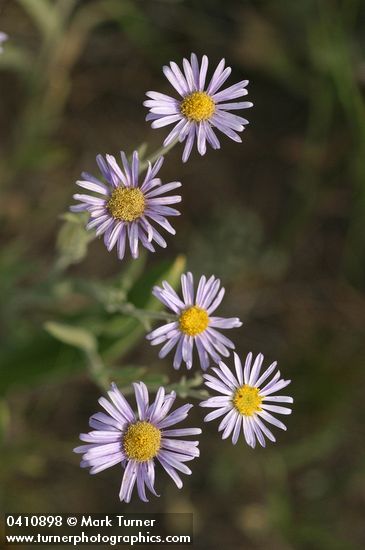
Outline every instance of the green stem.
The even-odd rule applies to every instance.
[[[110,384],[108,375],[107,370],[101,357],[97,352],[87,353],[88,366],[91,377],[98,386],[103,390],[107,390]]]
[[[177,320],[177,316],[166,312],[162,312],[150,310],[146,310],[137,308],[131,303],[126,303],[122,304],[117,304],[112,306],[113,312],[116,311],[126,315],[130,315],[140,320],[143,319],[152,319],[169,321],[173,321]]]
[[[160,148],[150,155],[147,159],[140,163],[140,171],[141,171],[145,170],[148,166],[148,162],[152,163],[157,160],[160,156],[162,156],[166,155],[169,151],[173,149],[174,147],[179,141],[178,139],[175,139],[172,143],[165,147]]]

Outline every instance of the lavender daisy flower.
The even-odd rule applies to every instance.
[[[224,415],[217,430],[223,431],[222,440],[232,436],[232,443],[236,444],[241,432],[241,428],[247,444],[254,448],[257,439],[261,446],[265,447],[265,436],[275,443],[275,437],[263,421],[285,430],[286,426],[270,413],[282,414],[286,415],[291,414],[291,409],[275,403],[293,403],[292,397],[274,394],[288,385],[292,381],[280,379],[280,370],[275,374],[269,382],[264,383],[275,370],[278,363],[274,362],[260,375],[261,368],[264,357],[260,352],[257,356],[252,366],[252,353],[247,354],[244,371],[237,353],[234,358],[236,377],[222,361],[217,368],[212,368],[217,377],[208,374],[204,375],[206,385],[223,395],[212,397],[202,402],[200,406],[216,409],[205,417],[205,421],[213,420]]]
[[[247,95],[247,79],[222,90],[220,89],[231,73],[231,67],[225,67],[225,59],[220,61],[208,85],[206,85],[206,78],[208,66],[208,58],[204,54],[200,68],[196,54],[192,53],[190,63],[187,59],[183,59],[184,75],[176,63],[170,61],[170,66],[164,66],[163,71],[166,77],[181,97],[177,99],[157,92],[150,91],[146,93],[148,100],[144,102],[144,106],[149,107],[150,111],[145,120],[152,120],[152,128],[159,128],[172,124],[176,124],[164,141],[164,146],[169,146],[176,138],[181,142],[186,141],[182,159],[185,163],[188,159],[196,138],[198,151],[203,156],[206,152],[206,142],[210,143],[213,149],[220,149],[220,143],[213,128],[217,129],[236,142],[242,142],[241,137],[236,133],[244,130],[244,126],[249,123],[246,119],[229,112],[234,110],[252,107],[252,102],[237,102],[227,103],[234,99]]]
[[[124,469],[124,473],[119,496],[121,501],[130,502],[134,486],[137,484],[137,492],[142,501],[147,502],[146,489],[158,497],[154,487],[155,481],[155,458],[180,489],[183,484],[177,471],[190,475],[191,471],[185,463],[199,456],[198,441],[189,441],[181,439],[181,437],[201,434],[201,428],[170,428],[184,420],[193,405],[187,403],[169,414],[176,397],[175,391],[166,395],[164,388],[160,387],[153,402],[149,405],[149,396],[147,388],[143,382],[133,383],[138,413],[134,413],[130,405],[114,383],[108,393],[110,401],[103,397],[98,400],[107,413],[99,412],[90,417],[89,425],[93,430],[86,434],[80,434],[80,439],[88,444],[74,448],[74,452],[83,454],[81,467],[90,468],[90,473],[95,474],[115,465],[121,463]]]
[[[149,162],[146,174],[141,185],[139,185],[139,165],[138,152],[134,151],[131,163],[129,163],[124,152],[121,152],[123,171],[119,166],[115,158],[111,155],[106,155],[105,160],[101,154],[96,157],[96,161],[103,176],[107,183],[103,183],[95,177],[87,173],[82,173],[82,180],[75,183],[90,192],[98,193],[101,197],[90,194],[76,194],[72,197],[81,203],[70,207],[71,211],[75,212],[88,211],[90,218],[86,229],[96,229],[96,236],[104,235],[104,244],[110,252],[116,244],[119,259],[123,259],[127,240],[133,258],[137,258],[139,253],[139,241],[148,251],[155,252],[153,241],[164,248],[168,244],[151,222],[160,226],[171,234],[176,234],[175,230],[167,220],[167,216],[176,216],[181,213],[168,205],[181,202],[181,195],[161,196],[181,186],[181,182],[172,182],[162,185],[160,179],[156,177],[163,163],[163,157],[159,158],[152,167]]]
[[[241,321],[237,318],[228,318],[216,317],[211,315],[221,303],[225,292],[225,288],[220,288],[220,280],[212,276],[207,280],[204,275],[200,279],[195,297],[193,276],[190,272],[181,276],[181,282],[183,299],[180,298],[170,285],[165,280],[162,284],[162,288],[155,286],[152,293],[157,298],[175,314],[176,318],[171,322],[161,326],[146,336],[150,340],[152,345],[164,344],[159,353],[159,357],[163,359],[176,345],[176,350],[173,365],[175,369],[179,369],[183,360],[189,370],[193,364],[193,349],[195,344],[197,349],[202,370],[208,369],[210,362],[210,358],[216,363],[220,362],[222,356],[229,356],[230,350],[235,347],[232,341],[220,333],[217,329],[229,329],[242,326]]]
[[[0,31],[0,53],[3,53],[3,48],[2,44],[8,39],[8,35],[5,33]]]

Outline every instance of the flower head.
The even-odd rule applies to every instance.
[[[164,280],[161,288],[157,286],[153,288],[153,295],[157,298],[175,314],[172,321],[156,329],[146,336],[150,340],[152,345],[164,344],[159,353],[159,357],[163,359],[176,345],[176,350],[173,365],[175,369],[179,369],[184,360],[188,369],[192,368],[194,343],[197,349],[201,366],[204,371],[208,368],[211,359],[216,363],[220,362],[221,356],[229,356],[230,349],[234,349],[234,344],[216,329],[229,329],[242,326],[241,321],[237,318],[228,318],[216,317],[211,315],[221,303],[225,292],[225,288],[220,288],[220,280],[212,276],[207,280],[205,276],[200,277],[197,291],[195,296],[193,276],[190,272],[181,276],[181,282],[183,299],[181,299],[169,284]]]
[[[164,388],[160,387],[153,402],[149,405],[149,396],[147,388],[143,382],[133,383],[138,412],[136,414],[114,383],[108,393],[110,401],[103,397],[98,400],[106,412],[95,413],[90,419],[89,423],[93,431],[80,435],[80,439],[88,444],[75,448],[73,452],[82,453],[81,467],[90,468],[90,473],[95,474],[115,465],[121,463],[124,469],[124,473],[119,496],[121,501],[130,502],[133,489],[136,483],[139,498],[147,503],[146,488],[156,496],[160,496],[155,492],[155,461],[157,460],[180,489],[183,484],[177,471],[191,475],[191,471],[184,463],[199,456],[198,441],[181,440],[181,437],[201,434],[201,428],[187,428],[171,429],[172,426],[185,420],[193,404],[185,404],[171,413],[169,412],[176,398],[175,392],[166,394]]]
[[[124,152],[121,152],[123,171],[119,166],[115,158],[111,155],[106,155],[105,160],[101,154],[96,157],[97,163],[106,183],[85,172],[82,175],[83,180],[75,182],[81,187],[100,196],[96,196],[92,194],[76,194],[72,197],[80,203],[70,207],[73,212],[87,211],[90,217],[87,229],[96,229],[96,236],[104,235],[104,242],[109,252],[116,245],[119,259],[123,259],[127,240],[133,259],[138,257],[139,242],[150,251],[155,252],[153,241],[163,247],[167,246],[166,241],[152,223],[160,226],[171,234],[175,234],[175,230],[168,221],[166,217],[180,215],[177,210],[168,206],[182,201],[180,195],[162,196],[168,192],[181,186],[181,182],[172,182],[162,185],[160,179],[156,177],[163,162],[163,157],[159,158],[152,167],[149,162],[146,174],[141,185],[139,185],[139,163],[138,154],[135,150],[130,164]]]
[[[195,139],[197,140],[197,147],[200,154],[205,155],[207,141],[214,149],[220,149],[220,143],[213,128],[217,129],[234,141],[241,142],[241,137],[236,133],[243,131],[245,126],[249,122],[244,118],[230,113],[230,111],[252,107],[252,102],[238,102],[226,103],[232,100],[247,95],[247,79],[220,91],[220,89],[231,73],[231,67],[225,67],[225,59],[219,63],[209,83],[205,84],[208,66],[208,58],[204,54],[200,67],[196,55],[192,52],[190,61],[183,59],[183,73],[175,62],[170,62],[170,66],[164,66],[163,71],[166,77],[181,97],[177,99],[161,93],[150,91],[146,94],[149,99],[143,104],[151,110],[145,120],[152,120],[152,128],[158,128],[172,124],[176,124],[164,141],[165,147],[177,139],[181,142],[186,141],[183,153],[183,162],[188,161]]]
[[[7,39],[8,41],[8,35],[5,33],[0,31],[0,53],[4,52],[3,51],[3,47],[2,45]]]
[[[237,353],[234,358],[236,377],[222,361],[217,368],[212,368],[217,376],[204,375],[206,385],[223,395],[212,397],[200,403],[200,406],[216,409],[206,416],[204,420],[209,421],[224,416],[217,430],[223,431],[222,440],[232,436],[232,442],[236,445],[242,429],[247,444],[254,448],[257,440],[265,448],[265,437],[275,442],[275,438],[270,429],[265,425],[264,421],[286,431],[286,426],[270,413],[282,414],[286,415],[291,414],[291,409],[277,404],[278,403],[293,403],[292,397],[274,394],[288,385],[292,381],[281,379],[279,370],[268,383],[267,380],[276,368],[277,362],[272,363],[260,376],[261,367],[264,359],[263,354],[258,354],[252,366],[252,353],[247,354],[244,371]]]

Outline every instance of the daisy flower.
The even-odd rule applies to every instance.
[[[291,409],[285,406],[277,405],[277,403],[293,403],[292,397],[274,394],[288,385],[292,381],[281,379],[279,370],[267,383],[267,380],[276,369],[277,363],[273,362],[260,376],[264,356],[260,353],[252,364],[252,352],[247,355],[244,370],[236,352],[234,358],[236,377],[222,361],[217,368],[212,368],[217,376],[204,375],[206,385],[223,395],[212,397],[202,402],[200,406],[216,409],[205,417],[205,422],[224,416],[218,428],[222,432],[222,440],[232,436],[232,442],[236,445],[242,429],[247,444],[254,448],[257,439],[261,446],[265,447],[265,437],[274,442],[275,438],[270,429],[265,425],[264,421],[286,431],[286,426],[271,413],[287,415],[291,413]]]
[[[94,430],[80,435],[80,439],[88,444],[74,448],[74,452],[82,454],[81,467],[90,468],[90,474],[96,474],[121,462],[124,472],[119,497],[121,501],[130,502],[133,490],[136,484],[139,498],[147,503],[146,488],[157,497],[154,486],[155,482],[155,461],[157,460],[180,489],[183,484],[178,471],[188,475],[192,473],[185,463],[199,456],[198,441],[188,441],[180,438],[202,433],[200,428],[170,428],[186,419],[193,404],[185,404],[171,413],[169,412],[176,398],[175,392],[166,394],[164,388],[160,387],[153,402],[149,405],[149,396],[147,388],[143,382],[133,383],[138,413],[135,413],[116,385],[112,384],[111,389],[108,393],[110,401],[102,396],[98,401],[107,413],[99,412],[90,417],[89,425]]]
[[[159,357],[164,358],[176,345],[176,350],[173,365],[175,369],[179,369],[183,360],[186,364],[187,368],[191,369],[193,362],[193,349],[195,344],[197,349],[201,366],[204,371],[209,367],[211,358],[216,364],[221,360],[221,356],[229,356],[230,350],[235,347],[232,341],[220,333],[217,329],[229,329],[239,327],[243,324],[238,318],[226,318],[211,316],[220,304],[226,290],[220,287],[220,280],[212,276],[207,280],[205,276],[200,277],[197,291],[195,296],[193,276],[190,272],[181,276],[182,300],[167,282],[163,280],[162,287],[154,286],[153,295],[172,311],[174,315],[172,321],[156,329],[146,336],[153,345],[164,344],[159,353]]]
[[[160,226],[171,234],[176,234],[175,230],[167,220],[167,216],[176,216],[180,214],[177,210],[168,206],[182,201],[180,195],[161,196],[181,186],[181,182],[172,182],[162,185],[160,179],[156,177],[163,163],[163,157],[159,158],[152,167],[149,162],[146,174],[141,185],[139,183],[139,165],[138,152],[134,151],[131,163],[129,163],[124,152],[121,152],[123,170],[112,155],[106,155],[105,160],[101,154],[96,157],[97,164],[106,183],[87,173],[82,173],[82,180],[76,182],[77,185],[88,190],[87,194],[76,194],[72,197],[80,203],[69,208],[74,212],[88,211],[89,215],[89,222],[86,229],[96,229],[96,236],[104,235],[104,242],[109,252],[116,246],[119,259],[123,259],[127,241],[133,258],[137,258],[139,253],[139,242],[151,252],[155,251],[153,241],[162,247],[167,247],[166,241],[152,223]],[[90,192],[100,195],[96,196]]]
[[[8,39],[8,35],[5,33],[0,31],[0,53],[3,53],[3,48],[2,44]]]
[[[182,159],[185,163],[188,159],[196,138],[198,151],[203,156],[206,152],[206,145],[207,141],[214,149],[220,149],[220,143],[215,133],[215,128],[236,142],[242,142],[241,137],[236,133],[244,130],[244,126],[249,123],[246,119],[229,112],[230,111],[252,107],[252,102],[229,102],[232,100],[247,95],[246,87],[249,81],[244,80],[220,91],[220,89],[231,73],[231,67],[225,67],[225,59],[221,60],[214,72],[209,84],[205,84],[208,66],[208,58],[204,54],[200,67],[196,55],[192,52],[190,61],[183,59],[183,73],[175,62],[170,62],[170,66],[164,66],[163,71],[166,77],[181,97],[177,99],[158,92],[150,91],[146,93],[148,100],[143,104],[151,110],[145,120],[152,120],[152,128],[159,128],[172,124],[176,124],[164,141],[164,146],[167,146],[177,139],[181,142],[186,141]]]

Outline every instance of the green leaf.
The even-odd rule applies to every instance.
[[[168,382],[168,378],[165,374],[152,372],[148,367],[144,366],[129,366],[116,367],[109,371],[109,378],[117,383],[118,386],[126,386],[130,385],[134,382],[141,380],[147,384],[152,386],[167,384]]]
[[[81,262],[86,256],[89,244],[95,237],[95,233],[91,231],[86,230],[87,216],[81,214],[65,213],[62,217],[64,223],[61,228],[57,237],[57,242],[56,246],[59,256],[57,263],[57,268],[64,269],[71,265]]]
[[[165,279],[172,287],[176,287],[180,282],[181,275],[185,268],[186,260],[183,255],[179,255],[173,262],[169,261],[162,262],[148,271],[145,276],[139,279],[129,293],[128,300],[137,307],[143,309],[152,309],[157,311],[162,309],[162,305],[152,294],[152,289],[154,285],[159,285]]]
[[[53,322],[47,322],[44,326],[45,330],[55,338],[64,343],[80,349],[88,354],[97,352],[97,341],[92,333],[83,328],[77,327],[70,325]]]
[[[85,362],[76,354],[80,353],[73,348],[67,347],[62,344],[37,328],[28,330],[27,338],[23,341],[20,339],[2,347],[0,386],[0,395],[4,395],[9,388],[18,387],[28,387],[33,386],[45,381],[57,380],[72,376],[81,371],[85,368]]]

